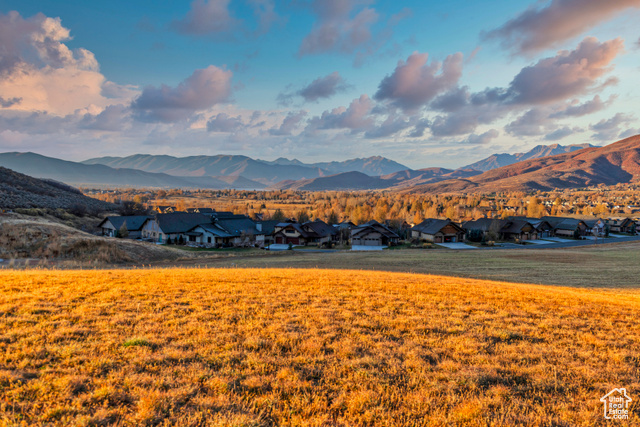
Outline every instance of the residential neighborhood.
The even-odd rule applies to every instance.
[[[311,246],[326,249],[338,247],[359,250],[381,249],[401,245],[418,245],[431,244],[454,248],[462,248],[461,244],[480,246],[493,246],[498,242],[522,244],[544,243],[544,238],[553,241],[572,239],[577,240],[605,238],[615,233],[622,235],[635,235],[640,220],[616,217],[588,220],[556,216],[544,216],[537,218],[522,216],[513,216],[505,218],[484,218],[456,223],[450,219],[428,218],[416,224],[399,223],[394,227],[391,221],[380,222],[372,220],[358,225],[348,220],[333,225],[318,219],[300,222],[295,219],[275,220],[264,220],[259,216],[251,217],[226,211],[216,211],[210,208],[194,208],[187,211],[176,211],[170,206],[164,206],[151,215],[108,216],[99,224],[100,232],[103,236],[135,239],[160,244],[178,245],[205,248],[253,247],[267,249]]]

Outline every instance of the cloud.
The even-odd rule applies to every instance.
[[[620,126],[631,122],[635,119],[629,115],[621,113],[618,113],[609,119],[603,119],[596,123],[589,126],[590,129],[595,132],[592,136],[593,139],[604,141],[609,141],[614,140],[620,137]]]
[[[158,122],[173,122],[187,118],[196,111],[207,109],[216,104],[226,102],[231,94],[231,84],[232,72],[212,65],[204,69],[198,69],[189,77],[174,88],[164,85],[159,87],[149,86],[145,87],[141,95],[132,102],[131,106],[136,112],[138,118],[143,121]]]
[[[415,52],[408,57],[406,62],[400,61],[392,74],[385,77],[380,83],[374,98],[379,101],[387,101],[404,110],[415,110],[425,105],[439,94],[455,86],[460,78],[462,73],[463,55],[459,53],[448,56],[443,63],[435,62],[427,64],[428,54]]]
[[[347,53],[351,53],[372,39],[371,26],[378,21],[380,15],[373,9],[364,7],[352,17],[354,10],[363,3],[368,3],[360,0],[313,0],[310,5],[312,10],[317,15],[317,20],[309,34],[303,40],[298,52],[299,56],[336,51]]]
[[[415,122],[415,120],[409,119],[403,116],[399,116],[394,114],[389,114],[385,120],[379,125],[365,132],[365,138],[373,139],[376,138],[382,138],[391,136],[412,126]]]
[[[504,47],[517,53],[529,55],[551,47],[555,47],[564,42],[580,35],[589,29],[609,19],[629,8],[640,8],[640,0],[617,0],[613,1],[591,0],[553,0],[549,2],[539,2],[500,27],[483,35],[483,39],[500,39]]]
[[[617,97],[613,96],[606,102],[602,101],[599,95],[596,95],[592,100],[579,104],[577,100],[574,100],[574,103],[563,110],[553,114],[549,117],[555,118],[568,117],[579,117],[600,111],[607,107]]]
[[[350,87],[338,72],[336,71],[326,76],[320,77],[301,89],[294,92],[281,92],[277,98],[278,102],[282,105],[290,105],[293,101],[294,96],[299,96],[303,98],[305,102],[315,102],[321,99],[329,98],[338,93],[346,91]]]
[[[306,131],[312,133],[320,129],[348,129],[355,133],[363,131],[372,127],[374,123],[373,118],[369,115],[373,107],[373,102],[365,93],[358,98],[353,100],[348,108],[342,107],[335,108],[330,111],[323,112],[321,116],[317,116],[310,119]]]
[[[517,103],[539,104],[563,100],[573,96],[582,95],[596,88],[597,80],[611,69],[610,65],[613,60],[624,49],[623,40],[619,38],[601,43],[596,38],[588,37],[581,42],[575,51],[561,51],[554,57],[543,59],[531,66],[525,67],[518,73],[510,84],[507,94],[510,102]]]
[[[211,132],[225,132],[227,133],[236,131],[244,127],[244,124],[240,116],[232,117],[225,113],[219,113],[212,117],[207,123],[207,130]]]
[[[546,135],[545,135],[544,139],[548,141],[557,141],[573,134],[580,131],[581,133],[582,129],[575,127],[570,129],[567,125],[563,127],[558,129]]]
[[[619,138],[623,139],[626,138],[640,134],[640,128],[631,128],[626,130],[619,135]]]
[[[482,145],[490,143],[495,138],[499,137],[499,132],[495,129],[491,129],[486,132],[480,135],[474,134],[470,134],[467,138],[463,143],[467,144],[478,145]]]
[[[229,9],[229,0],[194,0],[191,4],[190,9],[182,19],[173,21],[171,27],[180,33],[190,35],[201,36],[211,34],[228,32],[240,24],[235,18],[231,16]]]
[[[117,132],[130,128],[130,110],[127,106],[120,104],[118,105],[111,105],[107,107],[100,113],[96,115],[89,114],[85,114],[78,126],[83,129],[98,130],[102,131]]]
[[[58,115],[68,115],[79,109],[94,112],[99,111],[110,104],[128,102],[135,91],[125,94],[120,92],[121,98],[105,96],[104,90],[109,86],[116,87],[115,83],[109,82],[99,71],[99,65],[93,53],[83,48],[71,49],[64,43],[71,39],[69,30],[63,26],[60,19],[39,14],[25,19],[16,12],[10,12],[6,15],[0,14],[0,96],[3,100],[2,107],[6,109],[25,111],[40,111]]]
[[[455,85],[428,103],[428,109],[442,113],[433,118],[430,127],[433,136],[451,136],[472,133],[480,124],[490,124],[497,120],[515,113],[526,112],[504,128],[510,133],[519,136],[538,136],[555,131],[557,127],[554,120],[589,114],[605,107],[616,98],[611,96],[605,103],[598,96],[581,104],[574,99],[603,89],[612,79],[601,80],[605,74],[612,70],[611,62],[623,49],[622,40],[616,39],[600,43],[596,38],[585,38],[574,51],[559,51],[555,56],[542,59],[520,71],[507,87],[488,88],[480,92],[470,93],[467,88]]]
[[[3,108],[8,108],[14,105],[19,104],[22,100],[23,99],[19,97],[15,97],[7,99],[0,97],[0,106]]]
[[[267,33],[271,26],[283,20],[275,11],[275,5],[273,0],[247,0],[253,7],[254,14],[257,20],[257,28],[255,32],[256,35],[261,35]]]
[[[291,135],[294,130],[298,128],[301,122],[308,113],[305,111],[300,111],[296,112],[290,112],[283,120],[282,124],[276,128],[276,127],[269,129],[269,134],[276,136],[286,136]]]

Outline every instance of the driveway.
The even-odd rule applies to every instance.
[[[523,242],[527,243],[544,245],[545,244],[552,244],[556,242],[554,242],[543,240],[524,240]]]
[[[388,247],[386,246],[379,246],[359,245],[352,245],[351,251],[380,251]]]
[[[469,245],[462,243],[457,242],[455,243],[438,243],[439,246],[442,246],[451,249],[464,249],[462,250],[471,249],[477,249],[477,247]]]
[[[267,247],[269,251],[281,251],[290,249],[288,244],[272,244]],[[292,247],[294,248],[301,245],[293,245]]]
[[[552,241],[552,242],[559,243],[568,243],[575,242],[575,240],[559,238],[560,237],[547,237],[543,239],[545,240]]]

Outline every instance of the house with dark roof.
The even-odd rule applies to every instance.
[[[352,246],[392,246],[397,244],[400,236],[382,224],[374,220],[365,223],[351,229],[351,242]]]
[[[583,220],[586,226],[585,235],[602,236],[606,235],[606,230],[607,226],[605,221],[602,219],[594,219],[590,220]]]
[[[537,233],[537,237],[541,239],[548,237],[552,237],[554,234],[554,228],[549,222],[545,220],[540,218],[536,218],[521,216],[512,216],[507,219],[510,220],[524,220],[530,223],[535,229]]]
[[[606,223],[609,227],[610,232],[617,233],[635,233],[636,228],[635,223],[632,219],[624,217],[613,217],[605,219]]]
[[[583,236],[586,234],[587,226],[584,221],[574,218],[547,216],[540,218],[546,221],[553,227],[554,235],[561,237],[566,237]]]
[[[449,219],[438,219],[428,218],[411,228],[411,238],[434,243],[452,243],[464,241],[465,235],[465,230],[453,222]]]
[[[529,221],[521,219],[515,219],[511,220],[507,220],[506,224],[499,230],[503,240],[538,240],[538,233],[536,229]]]
[[[305,245],[314,244],[319,245],[336,242],[338,240],[339,232],[336,228],[331,226],[321,220],[317,219],[314,221],[308,221],[304,223],[280,223],[275,225],[273,236],[274,243],[279,244]]]
[[[306,245],[314,241],[318,236],[314,231],[303,228],[300,223],[280,222],[274,228],[273,239],[275,244]]]
[[[186,233],[195,227],[202,224],[212,224],[211,217],[197,213],[186,213],[180,212],[178,213],[159,214],[152,218],[147,219],[142,226],[141,237],[155,242],[164,243],[168,241],[175,242],[181,241],[186,242],[190,240]]]
[[[101,230],[103,236],[112,237],[118,237],[123,225],[127,231],[127,237],[133,239],[140,238],[142,227],[145,221],[151,217],[144,215],[139,215],[135,216],[107,216],[98,226]]]
[[[500,231],[507,223],[507,220],[499,218],[482,218],[471,221],[462,222],[461,226],[465,231],[469,235],[473,234],[473,230],[477,230],[481,235],[484,240],[498,240],[502,238]]]

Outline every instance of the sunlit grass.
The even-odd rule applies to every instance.
[[[640,291],[609,291],[512,284],[424,275],[340,270],[307,270],[171,269],[165,270],[51,271],[1,271],[0,281],[0,425],[90,425],[109,424],[144,425],[470,425],[597,425],[603,423],[600,397],[614,387],[626,387],[633,399],[631,424],[639,422],[637,401],[640,397],[639,313]]]

